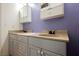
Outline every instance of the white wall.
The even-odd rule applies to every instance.
[[[1,19],[1,32],[0,30],[1,37],[1,41],[0,39],[1,43],[1,47],[0,45],[1,51],[1,55],[8,55],[8,39],[7,41],[8,37],[8,30],[17,30],[22,29],[22,25],[20,24],[19,23],[19,18],[18,11],[16,7],[16,4],[10,3],[2,3],[1,6],[1,17],[0,15]]]

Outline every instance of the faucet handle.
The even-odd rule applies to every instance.
[[[55,34],[55,30],[54,30],[52,34]]]
[[[49,34],[55,34],[55,30],[51,31],[53,30],[49,30]]]
[[[52,34],[52,32],[53,31],[49,30],[49,34]]]

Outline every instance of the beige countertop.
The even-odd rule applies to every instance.
[[[54,40],[58,41],[69,42],[69,40],[68,35],[66,31],[62,32],[57,32],[56,34],[52,34],[42,33],[30,33],[32,32],[28,33],[18,32],[14,31],[16,32],[13,31],[9,33],[13,34],[26,36],[33,37],[41,38],[49,40]],[[44,35],[46,36],[43,36]]]

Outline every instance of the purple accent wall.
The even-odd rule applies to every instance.
[[[40,8],[39,4],[35,4],[37,5],[33,8],[32,9],[32,22],[30,23],[24,23],[23,26],[24,30],[28,29],[32,29],[34,33],[35,32],[39,32],[47,28],[48,29],[67,29],[68,30],[69,38],[70,41],[69,42],[67,45],[67,55],[75,55],[73,56],[78,55],[79,55],[79,3],[65,3],[64,6],[64,11],[65,13],[63,18],[55,19],[50,19],[45,21],[41,20],[40,19],[40,12],[39,8],[40,10],[39,6]]]

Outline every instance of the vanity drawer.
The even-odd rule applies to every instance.
[[[15,39],[17,39],[17,35],[15,34],[9,34],[9,38],[17,40]]]
[[[27,36],[18,35],[18,41],[25,43],[27,42]]]
[[[38,47],[42,47],[42,40],[41,40],[38,38],[33,37],[29,37],[29,44],[31,44]]]

